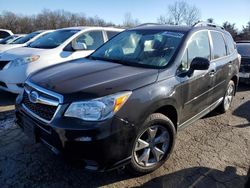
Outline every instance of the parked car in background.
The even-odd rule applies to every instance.
[[[10,92],[17,93],[21,93],[23,89],[23,84],[26,79],[30,74],[35,72],[39,70],[62,62],[80,58],[88,56],[109,39],[114,35],[115,35],[122,31],[122,29],[98,27],[74,27],[72,28],[66,28],[57,30],[46,35],[32,42],[27,46],[6,51],[6,52],[1,54],[0,63],[0,88]]]
[[[12,35],[7,37],[1,40],[0,41],[0,45],[4,44],[8,44],[13,42],[16,41],[16,40],[21,38],[25,36],[24,34],[14,34]]]
[[[12,35],[13,35],[12,31],[4,29],[0,29],[0,40]]]
[[[240,71],[239,75],[240,79],[241,82],[250,83],[250,41],[238,41],[236,45],[237,47],[238,52],[241,56],[241,62]]]
[[[2,45],[0,45],[0,53],[8,50],[24,46],[28,45],[29,43],[50,32],[54,31],[52,30],[39,30],[41,31],[36,31],[31,33],[8,44]]]
[[[168,158],[173,149],[177,131],[205,115],[217,107],[223,112],[229,110],[238,83],[239,63],[238,54],[231,35],[223,29],[213,24],[197,24],[192,27],[170,26],[140,26],[120,33],[95,51],[89,57],[63,63],[42,70],[30,76],[26,82],[24,93],[17,98],[16,111],[16,122],[29,136],[33,141],[43,142],[50,149],[56,153],[63,153],[75,159],[82,159],[86,169],[101,171],[126,166],[126,169],[135,174],[143,174],[151,172],[161,166]]]

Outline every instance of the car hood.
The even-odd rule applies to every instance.
[[[31,48],[27,47],[20,47],[18,48],[17,48],[9,50],[2,54],[1,59],[4,60],[13,60],[18,58],[27,57],[33,55],[44,55],[53,53],[51,49],[50,50],[46,49]]]
[[[23,44],[3,44],[5,45],[0,45],[0,52],[2,52],[12,49],[17,48],[23,46]]]
[[[39,86],[52,91],[62,94],[67,98],[68,95],[72,96],[73,95],[78,98],[98,97],[103,96],[121,91],[134,90],[143,86],[148,85],[156,81],[158,76],[158,70],[138,67],[127,66],[120,64],[110,62],[102,61],[97,61],[85,59],[80,59],[72,61],[53,66],[49,68],[41,70],[29,78],[29,82],[33,83]]]

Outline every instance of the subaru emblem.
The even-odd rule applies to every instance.
[[[30,102],[35,103],[37,103],[39,98],[39,94],[35,91],[31,91],[33,92],[30,92],[29,97]]]

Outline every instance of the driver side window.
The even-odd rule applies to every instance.
[[[195,57],[200,57],[205,58],[209,60],[211,60],[210,45],[208,35],[208,31],[200,31],[192,36],[191,40],[189,42],[182,59],[181,62],[180,68],[179,68],[181,72],[189,70],[190,65],[192,61]]]
[[[76,40],[77,43],[83,43],[85,46],[86,44],[87,50],[95,50],[103,44],[104,42],[102,31],[89,31],[91,32],[87,32],[78,37]]]

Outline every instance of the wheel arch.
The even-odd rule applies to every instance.
[[[144,118],[146,118],[151,114],[156,113],[160,113],[168,117],[173,123],[176,129],[177,130],[179,123],[179,112],[178,105],[175,100],[176,99],[168,98],[170,99],[161,100],[157,102],[155,102],[148,108],[147,112],[144,113]]]
[[[233,75],[235,76],[231,76],[233,77],[229,80],[232,80],[234,82],[235,86],[235,90],[234,95],[236,94],[237,88],[239,81],[239,79],[237,75]]]
[[[172,121],[175,126],[176,131],[177,130],[178,124],[178,113],[176,108],[172,105],[165,105],[161,107],[157,109],[156,109],[154,113],[160,113],[166,116]]]

